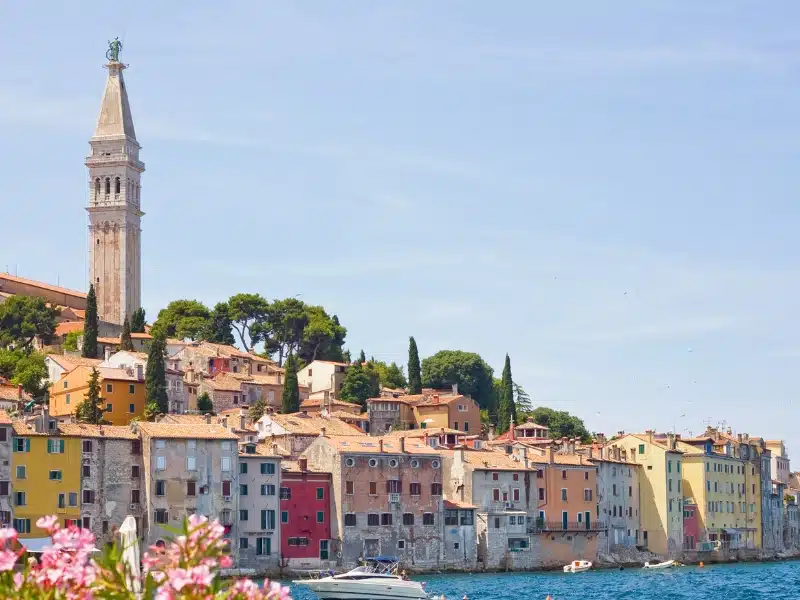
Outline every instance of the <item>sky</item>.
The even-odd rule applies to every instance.
[[[142,180],[143,303],[151,319],[172,299],[193,298],[211,305],[237,292],[257,292],[270,299],[296,296],[338,315],[348,330],[347,347],[384,360],[405,363],[409,335],[415,336],[423,358],[445,348],[478,352],[499,373],[508,352],[514,376],[538,404],[578,414],[590,430],[608,433],[654,429],[698,434],[709,423],[788,442],[790,454],[800,451],[798,388],[800,260],[797,191],[800,186],[800,90],[800,5],[793,0],[516,1],[395,1],[87,2],[71,4],[0,3],[0,186],[2,233],[0,270],[77,289],[87,288],[87,177],[84,162],[104,87],[107,40],[120,36],[128,91],[146,171]]]

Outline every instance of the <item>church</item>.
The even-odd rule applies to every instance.
[[[123,72],[128,66],[119,61],[120,42],[113,41],[107,53],[107,78],[94,133],[89,141],[90,153],[85,162],[88,169],[88,276],[95,289],[101,336],[117,336],[126,317],[131,316],[141,305],[141,218],[144,214],[140,205],[141,176],[146,167],[139,157],[140,146],[137,140]],[[61,309],[60,330],[75,329],[83,319],[86,306],[86,293],[27,279],[0,272],[0,303],[12,295],[38,296]]]

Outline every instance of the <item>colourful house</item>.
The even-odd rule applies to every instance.
[[[306,569],[327,567],[335,563],[335,554],[331,545],[331,473],[310,470],[306,458],[301,457],[298,461],[283,461],[281,465],[280,509],[281,545],[281,557],[290,568]]]
[[[90,492],[88,497],[81,489],[81,442],[79,438],[60,436],[56,422],[45,415],[38,417],[34,428],[19,420],[13,423],[12,456],[13,524],[22,537],[46,537],[47,533],[36,527],[36,521],[42,516],[57,515],[63,525],[72,523],[81,525],[81,502],[94,502],[94,493]]]
[[[101,405],[105,408],[103,418],[113,425],[123,426],[128,424],[135,418],[143,417],[145,404],[145,385],[143,367],[136,370],[107,367],[78,366],[70,372],[62,374],[60,378],[51,384],[49,405],[51,417],[62,420],[74,414],[77,408],[85,399],[93,369],[97,370],[99,376]]]

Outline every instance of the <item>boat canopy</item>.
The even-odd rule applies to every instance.
[[[395,563],[399,562],[399,558],[395,556],[379,556],[375,557],[371,557],[364,559],[366,560],[378,562],[383,563]]]

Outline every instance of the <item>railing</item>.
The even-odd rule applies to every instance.
[[[571,532],[588,531],[595,532],[608,530],[608,524],[604,522],[569,522],[565,523],[562,521],[544,521],[537,519],[527,525],[527,533],[554,532]]]

